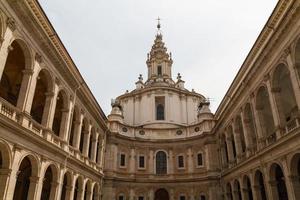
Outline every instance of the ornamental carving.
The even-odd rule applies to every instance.
[[[14,19],[12,18],[8,18],[6,22],[7,26],[13,31],[17,30],[16,29],[16,24]]]

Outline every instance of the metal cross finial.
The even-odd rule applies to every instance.
[[[160,22],[161,19],[159,17],[156,19],[158,22],[157,27],[159,31],[161,27]]]

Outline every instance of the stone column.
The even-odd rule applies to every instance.
[[[194,189],[192,188],[191,187],[189,196],[190,198],[188,199],[192,200],[195,200]]]
[[[194,169],[193,154],[192,149],[190,146],[187,151],[189,152],[187,152],[188,164],[188,173],[193,173]]]
[[[288,197],[290,200],[295,199],[294,196],[295,198],[295,193],[291,179],[289,178],[290,176],[288,165],[286,158],[285,158],[283,159],[282,160],[282,170],[284,175],[284,179],[288,195]]]
[[[34,176],[30,177],[30,185],[28,193],[28,197],[27,199],[29,200],[40,199],[41,195],[42,188],[43,184],[43,179],[39,177],[35,177]]]
[[[167,174],[169,174],[173,175],[174,173],[174,171],[173,166],[177,166],[174,164],[174,160],[173,151],[172,149],[169,149],[169,154],[167,158],[167,167],[168,171],[167,169]]]
[[[274,90],[272,91],[270,80],[268,75],[266,83],[268,91],[270,104],[272,112],[273,119],[276,133],[276,137],[278,140],[281,136],[280,119],[279,113],[276,105],[275,100],[273,93],[275,92]]]
[[[48,199],[53,200],[59,199],[58,198],[58,189],[59,183],[54,181],[52,182],[51,183],[51,187],[50,198]]]
[[[92,145],[91,152],[92,150],[91,155],[91,160],[94,162],[96,162],[96,158],[97,150],[98,150],[97,148],[98,142],[98,138],[99,134],[97,132],[95,136],[96,137],[92,137]]]
[[[103,157],[103,152],[104,154],[103,147],[104,149],[103,144],[103,142],[102,144],[103,138],[102,140],[101,135],[99,135],[98,138],[98,147],[97,152],[98,150],[97,157],[97,164],[100,165],[101,165]]]
[[[254,96],[252,93],[250,96],[250,100],[251,106],[253,109],[253,116],[255,124],[254,123],[256,130],[256,131],[258,138],[257,137],[258,144],[258,148],[261,149],[265,146],[265,138],[262,131],[262,128],[259,117],[256,105],[255,106],[255,101]]]
[[[74,125],[75,125],[74,130],[73,143],[73,147],[74,145],[75,149],[79,150],[80,139],[82,126],[83,120],[84,117],[82,113],[81,112],[79,119],[79,121],[76,120]]]
[[[251,134],[249,131],[249,125],[250,121],[245,119],[245,118],[242,112],[240,113],[242,126],[244,134],[245,139],[246,151],[246,155],[248,158],[251,154],[253,145],[253,142]],[[255,134],[254,132],[253,134]]]
[[[149,194],[149,200],[154,200],[154,190],[152,189],[150,189]]]
[[[236,126],[235,122],[234,124],[233,122],[233,133],[236,150],[237,156],[237,162],[239,163],[241,161],[243,152],[242,151],[241,138],[241,134]]]
[[[226,134],[226,142],[228,153],[229,164],[232,166],[234,164],[235,160],[233,152],[232,142],[233,142],[231,137],[228,137]]]
[[[265,188],[265,192],[268,199],[272,199],[273,200],[272,195],[272,187],[274,186],[274,182],[270,180],[270,177],[268,176],[269,172],[266,167],[266,165],[263,165],[262,167],[262,171],[264,180]]]
[[[129,171],[130,174],[133,175],[134,175],[135,171],[135,159],[136,157],[135,152],[135,148],[133,147],[131,147],[130,156]]]
[[[0,169],[0,181],[1,179],[0,184],[0,199],[5,199],[6,197],[6,193],[10,191],[8,191],[8,186],[9,180],[11,173],[12,170],[10,169]]]
[[[68,143],[68,135],[70,119],[70,113],[71,115],[70,109],[66,108],[61,110],[62,114],[62,116],[61,121],[62,119],[60,126],[60,130],[59,137],[63,139],[62,140],[66,143]]]
[[[74,191],[74,186],[67,186],[66,189],[66,197],[65,195],[66,198],[64,199],[73,199]]]
[[[4,37],[0,39],[3,41],[1,41],[0,56],[0,77],[2,77],[2,76],[6,62],[9,50],[10,44],[14,36],[13,35],[13,31],[15,30],[8,27],[5,31]]]
[[[88,190],[86,193],[86,196],[84,200],[92,200],[92,192]]]
[[[55,95],[55,93],[53,92],[48,92],[44,95],[46,95],[46,98],[44,106],[43,114],[42,118],[42,122],[41,124],[45,127],[49,129],[53,128],[52,127],[52,124],[50,124],[50,116],[52,113],[53,103]],[[54,109],[55,111],[55,108]]]
[[[84,137],[83,140],[84,138],[83,147],[83,152],[82,152],[85,157],[88,157],[89,146],[90,142],[91,132],[91,126],[89,123],[88,128],[87,130],[82,133],[84,133]]]
[[[150,149],[149,152],[149,168],[148,166],[149,170],[149,174],[152,175],[154,174],[154,154],[152,149]]]
[[[129,200],[135,200],[134,197],[135,199],[135,194],[133,189],[131,187],[130,192],[129,196],[130,194]]]
[[[58,84],[57,86],[57,82],[54,86],[54,93],[50,92],[49,94],[48,92],[50,98],[48,101],[48,96],[46,97],[46,101],[45,105],[44,110],[45,111],[48,111],[46,116],[47,118],[46,127],[50,129],[52,129],[52,128],[54,117],[56,106],[57,100],[59,89]],[[44,114],[46,112],[42,113]],[[49,102],[49,106],[48,104]]]
[[[34,72],[33,69],[26,69],[22,71],[23,75],[23,76],[21,85],[19,94],[17,103],[17,107],[22,111],[24,111],[26,106],[27,101],[27,97],[31,90],[30,85],[31,87],[31,83],[32,77]]]
[[[290,77],[293,89],[295,96],[296,101],[298,108],[299,111],[300,109],[300,95],[299,80],[297,78],[297,70],[295,69],[296,65],[293,62],[292,55],[291,57],[290,51],[287,52],[288,54],[286,59],[290,73]]]
[[[220,146],[220,150],[222,163],[222,167],[227,168],[228,164],[228,162],[225,148],[227,148],[225,145],[225,143],[221,143]]]

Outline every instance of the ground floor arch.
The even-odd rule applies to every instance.
[[[169,194],[167,190],[163,188],[161,188],[157,190],[156,189],[155,196],[154,200],[169,200]]]

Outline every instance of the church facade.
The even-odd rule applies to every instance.
[[[158,25],[158,30],[146,61],[148,72],[146,79],[140,75],[132,91],[126,91],[111,102],[112,108],[110,114],[106,117],[72,60],[37,0],[2,0],[0,4],[0,199],[11,200],[29,199],[62,200],[220,200],[295,200],[300,199],[300,31],[300,0],[279,0],[276,6],[214,115],[209,109],[210,101],[201,94],[187,90],[179,73],[174,81],[172,72],[173,56],[168,52]]]

